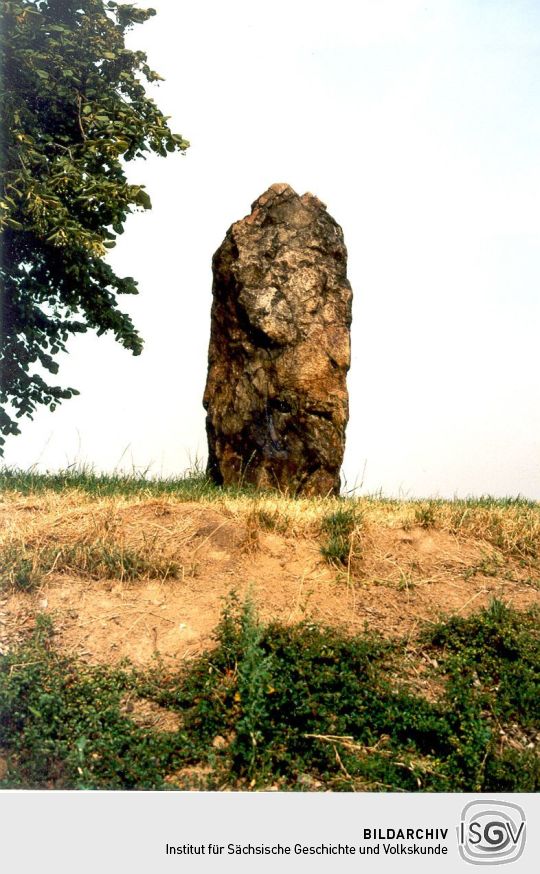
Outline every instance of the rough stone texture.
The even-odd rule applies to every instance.
[[[232,225],[213,259],[213,298],[208,377],[204,396],[209,452],[208,472],[217,484],[251,483],[261,488],[277,488],[289,494],[324,495],[339,492],[339,472],[343,458],[348,410],[346,376],[350,363],[351,288],[346,276],[347,254],[341,229],[327,212],[325,205],[309,192],[300,197],[286,183],[273,184],[253,205],[251,214]]]

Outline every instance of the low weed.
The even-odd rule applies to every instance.
[[[189,788],[195,771],[207,789],[281,788],[286,789],[494,792],[532,792],[540,790],[538,746],[540,663],[538,609],[519,614],[498,602],[469,618],[451,617],[422,634],[416,646],[428,655],[438,691],[430,700],[410,690],[410,641],[390,643],[369,633],[347,636],[344,632],[306,622],[295,626],[261,625],[251,604],[231,596],[216,632],[216,645],[179,672],[169,671],[159,664],[144,671],[83,666],[57,653],[52,626],[41,618],[31,639],[0,660],[0,745],[9,765],[2,787],[102,788]],[[181,731],[165,732],[137,725],[121,707],[127,693],[181,714]]]
[[[236,664],[237,690],[235,696],[241,711],[234,728],[233,756],[236,768],[250,778],[254,778],[264,765],[265,751],[263,728],[268,717],[268,700],[273,691],[272,683],[273,673],[271,656],[266,653],[262,645],[263,631],[258,621],[252,600],[247,599],[240,612],[237,643],[239,654]]]
[[[468,618],[451,617],[428,632],[427,639],[441,651],[445,661],[450,687],[472,686],[483,710],[487,711],[502,724],[518,723],[526,730],[538,729],[540,722],[540,609],[533,608],[524,614],[510,609],[495,599],[488,608]]]
[[[479,575],[490,577],[501,577],[512,579],[512,575],[505,571],[504,566],[504,562],[496,555],[483,557],[480,561],[465,568],[463,575],[465,579],[469,579]]]
[[[0,659],[0,747],[7,753],[8,772],[0,787],[18,788],[107,789],[165,789],[167,772],[194,757],[191,742],[182,732],[156,733],[143,730],[122,713],[121,700],[125,690],[132,687],[135,681],[131,672],[83,666],[59,654],[54,647],[54,630],[47,616],[38,618],[34,634],[23,646]]]

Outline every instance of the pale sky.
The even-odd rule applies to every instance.
[[[147,51],[150,63],[167,81],[151,91],[172,125],[192,143],[185,157],[153,158],[130,165],[131,179],[146,184],[154,210],[133,216],[110,259],[119,273],[139,279],[140,296],[123,300],[145,339],[145,352],[136,359],[108,337],[75,337],[62,361],[59,382],[79,388],[82,394],[51,413],[42,409],[6,447],[7,464],[50,470],[89,463],[98,471],[144,469],[155,475],[181,474],[196,458],[207,458],[202,397],[206,375],[211,299],[211,258],[230,224],[249,213],[251,203],[273,182],[288,182],[299,194],[310,191],[322,199],[345,233],[353,292],[352,365],[348,380],[351,411],[344,468],[346,487],[404,497],[519,494],[540,500],[540,369],[538,360],[540,252],[540,5],[534,0],[335,0],[331,3],[295,0],[178,3],[173,0],[153,0],[158,15],[131,33],[130,45]]]

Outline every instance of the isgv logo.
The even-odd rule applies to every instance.
[[[503,801],[472,801],[464,807],[458,829],[458,842],[460,855],[468,863],[480,865],[484,864],[497,865],[513,862],[520,857],[524,849],[526,838],[526,820],[524,810],[516,804]]]

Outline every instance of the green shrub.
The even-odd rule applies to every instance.
[[[467,619],[452,616],[419,638],[414,651],[430,655],[429,665],[439,693],[426,698],[410,690],[410,642],[389,642],[369,633],[354,635],[308,623],[292,626],[259,623],[252,605],[230,597],[216,632],[216,645],[180,672],[168,671],[159,663],[144,671],[84,666],[57,653],[51,623],[41,618],[31,639],[0,660],[0,746],[9,759],[9,772],[0,786],[75,788],[168,788],[171,774],[178,774],[174,786],[189,786],[183,770],[195,766],[203,769],[205,788],[264,788],[271,784],[283,789],[300,789],[312,786],[335,790],[502,792],[539,791],[540,767],[536,746],[539,720],[539,682],[538,609],[519,613],[497,603]],[[182,731],[164,732],[138,726],[121,705],[127,692],[182,714]]]
[[[143,730],[122,713],[121,697],[133,682],[130,673],[80,665],[59,654],[53,644],[53,629],[48,617],[39,617],[33,637],[16,651],[0,659],[0,746],[8,752],[9,770],[0,787],[45,788],[159,789],[165,787],[164,777],[168,769],[189,758],[190,741],[180,733],[163,735]]]

